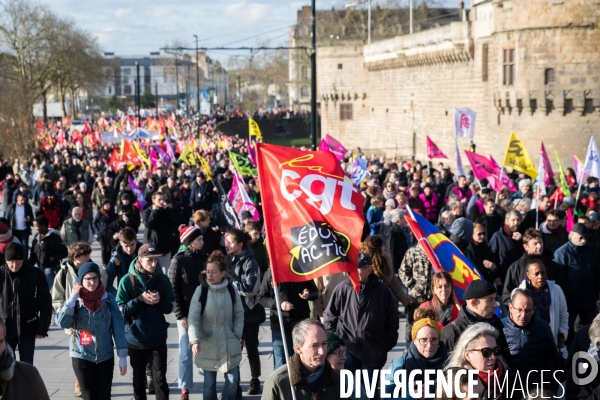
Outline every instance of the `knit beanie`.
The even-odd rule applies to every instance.
[[[84,264],[78,269],[78,281],[81,285],[82,284],[83,278],[86,274],[91,272],[95,273],[100,277],[101,275],[100,270],[97,264],[93,262],[88,262]]]
[[[5,260],[8,261],[24,260],[24,251],[22,245],[13,241],[6,246],[5,251]]]
[[[339,337],[334,333],[330,332],[327,332],[327,356],[335,351],[340,348],[340,347],[345,345],[345,341]]]
[[[473,232],[473,225],[472,221],[462,217],[455,220],[452,225],[449,231],[451,233],[465,241],[470,242],[472,238]]]
[[[202,232],[195,226],[180,225],[179,229],[180,239],[181,244],[188,246],[197,238],[202,235]]]

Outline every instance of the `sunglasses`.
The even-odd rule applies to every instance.
[[[488,358],[493,354],[497,357],[501,354],[501,347],[497,346],[493,349],[488,347],[480,349],[472,349],[467,351],[477,351],[481,352],[482,356],[487,359]]]

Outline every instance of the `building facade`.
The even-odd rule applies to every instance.
[[[448,155],[454,154],[454,107],[469,108],[477,112],[474,141],[478,152],[502,160],[511,131],[519,134],[535,163],[539,158],[540,140],[544,141],[548,151],[570,159],[572,154],[585,155],[590,136],[600,133],[600,0],[472,0],[471,10],[461,10],[462,20],[432,29],[375,42],[370,45],[319,48],[317,53],[318,93],[323,133],[329,133],[348,146],[356,146],[392,156],[414,157],[426,161],[426,134]],[[468,149],[469,139],[458,138],[459,149]]]

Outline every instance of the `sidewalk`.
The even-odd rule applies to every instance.
[[[75,379],[69,354],[69,337],[58,326],[51,325],[48,338],[37,341],[34,363],[40,372],[52,399],[74,399],[73,392]],[[170,399],[179,399],[180,391],[177,387],[178,349],[178,335],[175,317],[172,313],[166,318],[170,324],[168,338],[167,380],[171,389]],[[270,324],[268,316],[266,321],[261,327],[259,338],[260,342],[259,348],[262,368],[261,385],[273,370]],[[112,399],[133,399],[132,380],[132,372],[129,366],[126,376],[120,377],[117,365],[114,374],[112,393]],[[401,355],[404,350],[404,331],[405,323],[403,318],[400,322],[399,343],[388,355],[388,363],[390,363]],[[245,394],[250,378],[250,373],[246,356],[244,352],[240,370],[242,388]],[[203,377],[197,373],[194,377],[196,386],[190,390],[192,399],[201,399]],[[101,260],[100,251],[98,243],[93,243],[92,260]],[[224,380],[221,374],[218,381],[218,390],[220,394]],[[250,396],[244,394],[244,399],[260,399],[260,395]],[[153,399],[154,395],[149,395],[148,399]],[[140,231],[140,240],[142,236]]]

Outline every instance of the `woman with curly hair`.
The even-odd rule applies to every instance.
[[[361,251],[370,256],[373,262],[373,272],[379,280],[387,286],[398,300],[406,307],[413,306],[417,306],[416,300],[404,292],[399,280],[394,274],[387,255],[384,249],[383,239],[379,236],[369,236],[361,245]]]

